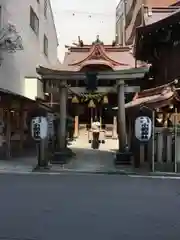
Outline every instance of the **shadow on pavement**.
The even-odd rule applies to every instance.
[[[68,164],[64,165],[64,169],[68,170],[83,171],[106,171],[110,169],[115,169],[114,164],[114,158],[112,153],[107,150],[103,149],[99,149],[93,150],[95,149],[90,149],[71,147],[73,148],[71,148],[76,155],[76,156],[72,158],[70,162]],[[57,165],[52,167],[54,169],[58,167]]]

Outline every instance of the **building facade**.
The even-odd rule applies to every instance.
[[[58,42],[50,0],[31,0],[27,1],[21,0],[2,0],[0,4],[0,26],[1,30],[6,28],[9,23],[15,26],[16,30],[22,39],[23,50],[13,53],[9,53],[6,51],[1,51],[0,81],[0,88],[23,96],[34,100],[37,97],[43,97],[42,93],[42,89],[36,78],[36,67],[42,64],[48,66],[52,66],[58,64],[57,51]]]
[[[116,40],[117,44],[121,45],[125,45],[125,30],[124,32],[125,28],[125,2],[124,0],[120,0],[120,1],[116,8]]]
[[[137,112],[144,106],[150,108],[154,111],[154,130],[152,140],[149,146],[152,144],[153,147],[151,151],[152,171],[162,171],[179,172],[180,170],[179,138],[179,126],[180,114],[179,82],[180,70],[179,65],[180,43],[180,38],[179,34],[180,26],[179,22],[180,14],[180,9],[174,8],[173,11],[172,6],[168,8],[164,8],[160,16],[159,11],[156,16],[155,12],[145,26],[141,26],[136,29],[135,48],[134,54],[136,59],[147,63],[151,65],[145,83],[145,90],[135,95],[134,100],[127,104],[126,107],[129,111],[129,115],[132,115],[132,111]],[[144,161],[146,160],[146,156],[144,154]]]
[[[120,1],[116,10],[116,16],[121,13],[124,13],[122,14],[121,15],[121,19],[125,18],[125,29],[123,28],[121,23],[123,20],[122,21],[118,20],[118,22],[116,19],[116,34],[118,39],[124,36],[126,44],[133,44],[135,33],[136,27],[140,26],[141,25],[145,25],[145,20],[149,19],[150,18],[151,19],[154,12],[156,13],[160,10],[159,18],[163,17],[162,15],[161,17],[162,8],[166,8],[169,6],[173,6],[169,8],[177,8],[178,5],[173,5],[179,1],[173,0],[156,1],[154,0],[120,0]]]

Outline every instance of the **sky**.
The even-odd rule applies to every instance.
[[[58,36],[59,44],[58,52],[58,56],[61,62],[63,61],[65,49],[64,46],[67,45],[72,45],[73,42],[77,42],[79,35],[84,42],[84,43],[91,44],[95,40],[97,35],[99,35],[101,40],[105,43],[111,43],[115,38],[115,14],[116,6],[119,1],[120,0],[61,0],[51,0],[52,7],[54,15],[56,28]]]

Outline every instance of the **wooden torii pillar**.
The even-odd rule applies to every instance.
[[[118,112],[117,116],[118,124],[118,132],[119,148],[119,152],[125,152],[126,144],[126,126],[125,109],[125,96],[124,85],[124,81],[118,81],[117,91],[118,95]]]
[[[67,95],[66,80],[62,80],[59,86],[59,99],[60,109],[59,113],[60,119],[59,126],[58,130],[60,131],[58,133],[59,137],[59,149],[60,151],[64,151],[66,147],[66,128],[67,110]]]
[[[118,164],[129,164],[131,161],[131,153],[127,151],[126,146],[127,143],[126,128],[125,105],[125,81],[131,81],[137,78],[142,78],[144,75],[148,70],[147,68],[133,68],[135,69],[121,70],[120,72],[108,73],[108,72],[100,74],[99,79],[110,80],[116,80],[117,89],[118,101],[118,111],[117,115],[118,125],[117,123],[118,134],[119,148],[116,154],[116,158],[115,163]]]

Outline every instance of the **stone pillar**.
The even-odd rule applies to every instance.
[[[167,138],[166,151],[166,155],[167,157],[166,156],[167,163],[172,163],[172,141],[173,143],[172,137],[172,133],[171,131],[168,135],[167,133]]]
[[[19,149],[22,153],[23,150],[24,140],[24,126],[25,128],[24,124],[25,120],[24,121],[25,115],[25,113],[23,108],[23,104],[21,104],[19,115],[19,127],[18,125],[19,129],[19,137],[20,135]]]
[[[7,110],[6,123],[6,158],[9,159],[11,158],[11,112],[9,108],[9,106]]]
[[[117,139],[117,118],[115,115],[113,118],[113,124],[112,137],[113,139]]]
[[[79,116],[77,116],[79,115],[75,116],[75,122],[74,125],[75,123],[74,130],[74,136],[76,139],[79,135]]]
[[[156,141],[157,147],[157,162],[160,164],[164,163],[163,162],[163,132],[161,131],[162,132],[158,132],[157,137],[157,143]]]
[[[126,126],[125,109],[125,105],[124,86],[124,82],[120,81],[119,80],[118,93],[118,127],[117,125],[118,132],[119,148],[117,154],[116,152],[116,157],[115,164],[118,165],[127,165],[131,164],[132,156],[130,152],[126,150]]]
[[[100,129],[102,129],[102,107],[100,107],[99,112],[99,117],[100,125]]]
[[[3,152],[4,148],[3,150],[4,144],[3,145],[4,142],[4,127],[5,127],[4,123],[5,125],[4,120],[4,111],[3,110],[5,109],[1,108],[0,109],[0,158],[3,157],[4,159]]]
[[[67,90],[65,86],[66,82],[67,81],[62,81],[60,86],[59,89],[60,105],[60,116],[59,133],[59,146],[60,150],[62,150],[66,148],[66,126],[67,110]]]
[[[53,107],[53,95],[54,94],[50,93],[50,107]]]
[[[119,152],[124,152],[126,144],[126,127],[125,110],[125,102],[124,87],[124,83],[121,81],[118,86],[118,132],[119,148]]]
[[[90,115],[91,121],[91,125],[92,127],[93,119],[93,108],[90,108]]]
[[[145,148],[144,144],[140,144],[140,165],[143,165],[144,164],[145,156]]]
[[[4,122],[4,117],[3,114],[4,116],[3,109],[4,108],[0,108],[0,149],[3,145],[3,136]]]
[[[97,105],[94,110],[95,113],[94,114],[95,116],[93,117],[97,118],[98,116],[97,109]]]

